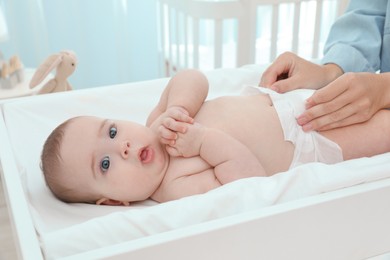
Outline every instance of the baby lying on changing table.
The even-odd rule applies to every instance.
[[[303,112],[305,100],[312,92],[308,90],[299,90],[280,95],[272,90],[256,87],[250,87],[241,96],[227,96],[205,101],[208,93],[208,81],[201,72],[194,70],[186,70],[179,73],[170,80],[161,97],[159,102],[149,116],[145,126],[129,121],[124,121],[85,116],[71,118],[60,125],[53,131],[45,142],[42,154],[42,167],[47,184],[56,197],[67,202],[80,202],[110,205],[127,205],[131,202],[140,201],[150,198],[158,202],[164,202],[196,194],[201,194],[238,179],[256,176],[270,176],[308,162],[336,163],[345,160],[374,155],[390,151],[390,126],[388,110],[381,110],[370,120],[364,123],[322,132],[303,132],[296,122],[296,117]]]

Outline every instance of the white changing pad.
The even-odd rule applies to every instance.
[[[55,199],[46,186],[39,166],[40,154],[43,143],[53,128],[66,119],[78,115],[93,115],[112,118],[133,120],[143,124],[149,113],[157,102],[168,78],[149,81],[118,85],[71,92],[24,98],[7,103],[2,107],[8,131],[28,197],[36,229],[40,236],[43,252],[48,259],[62,257],[155,234],[249,211],[272,205],[363,183],[390,177],[390,154],[385,154],[374,157],[348,161],[334,165],[326,165],[318,163],[311,163],[271,177],[243,179],[221,187],[208,193],[189,197],[167,203],[159,204],[149,200],[126,207],[99,206],[83,204],[67,204]],[[252,65],[237,69],[222,69],[206,72],[210,82],[210,98],[221,95],[238,94],[244,84],[258,84],[263,67]]]

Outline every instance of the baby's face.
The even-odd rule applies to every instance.
[[[137,201],[147,199],[157,189],[163,178],[168,165],[168,156],[164,148],[159,142],[156,134],[150,129],[142,125],[128,121],[111,120],[94,117],[79,117],[70,122],[66,128],[60,153],[68,173],[77,180],[77,184],[86,189],[91,189],[102,197],[120,201]]]

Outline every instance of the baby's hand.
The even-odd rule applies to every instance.
[[[193,123],[193,118],[190,117],[188,112],[184,108],[177,106],[168,108],[163,114],[161,114],[158,120],[159,124],[157,127],[157,131],[159,135],[161,143],[169,145],[174,145],[179,133],[186,133],[188,125]]]
[[[203,140],[205,134],[206,128],[201,125],[197,123],[192,124],[186,124],[187,131],[184,133],[178,133],[177,138],[173,145],[166,145],[166,149],[171,156],[176,156],[191,157],[196,156],[200,154],[200,150]]]

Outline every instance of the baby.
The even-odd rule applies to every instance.
[[[111,205],[127,205],[131,202],[140,201],[150,198],[158,202],[163,202],[191,195],[203,193],[238,179],[256,176],[269,176],[309,162],[335,163],[349,159],[373,155],[390,151],[390,111],[385,110],[379,111],[369,122],[322,132],[303,132],[296,122],[296,118],[304,109],[305,100],[310,94],[310,90],[299,90],[282,95],[267,89],[255,87],[248,89],[246,95],[220,97],[216,99],[205,101],[208,93],[208,83],[206,78],[201,72],[194,70],[186,70],[179,73],[170,80],[161,97],[159,102],[149,116],[145,126],[132,122],[83,116],[70,119],[59,126],[51,133],[45,143],[42,154],[42,167],[47,184],[53,193],[60,199],[67,202],[81,202]]]

